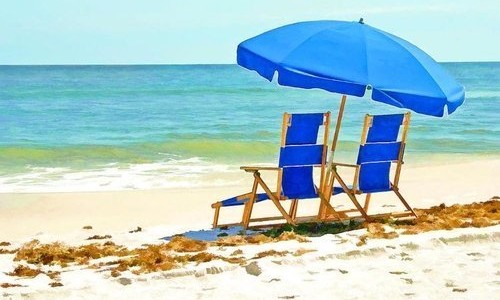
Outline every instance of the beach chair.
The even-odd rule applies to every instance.
[[[240,225],[248,229],[250,222],[266,222],[285,219],[287,223],[294,224],[298,221],[297,215],[298,200],[320,197],[324,180],[327,149],[328,132],[330,120],[330,112],[324,113],[296,114],[284,113],[283,121],[280,154],[278,167],[241,166],[242,170],[253,174],[254,179],[251,192],[214,203],[211,207],[215,209],[213,227]],[[221,207],[239,206],[244,205],[241,223],[219,225],[218,220]],[[270,199],[281,213],[279,217],[251,218],[253,204]],[[269,171],[276,172],[277,178],[277,186],[275,191],[271,191],[270,187],[261,177],[260,171]],[[316,186],[314,182],[313,170],[315,167],[320,169],[320,187]],[[288,213],[281,204],[282,200],[290,200],[291,204]],[[324,126],[323,136],[318,137],[320,126]],[[259,187],[263,189],[264,193],[257,193]],[[323,205],[331,207],[327,202]],[[315,215],[314,220],[319,216]]]
[[[331,170],[327,175],[328,182],[325,187],[325,194],[329,200],[330,195],[347,194],[357,209],[338,211],[334,212],[342,218],[347,217],[347,213],[358,212],[368,221],[374,217],[396,217],[417,216],[414,211],[400,193],[398,186],[399,181],[410,118],[410,112],[403,114],[381,115],[366,115],[356,164],[332,163]],[[394,212],[385,214],[369,215],[368,210],[372,194],[393,191],[407,210],[399,213]],[[338,167],[355,168],[353,184],[348,186],[345,181],[339,174]],[[364,205],[360,205],[356,195],[366,194]],[[320,211],[320,218],[325,218],[329,209],[323,207]],[[391,166],[395,166],[393,179],[391,182]],[[335,181],[339,182],[340,186],[333,186]]]

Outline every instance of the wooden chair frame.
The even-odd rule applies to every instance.
[[[374,215],[368,215],[368,210],[371,198],[371,193],[366,193],[366,198],[362,207],[356,196],[364,193],[359,188],[359,179],[360,165],[356,164],[350,164],[331,162],[331,170],[326,178],[327,182],[323,185],[325,188],[324,193],[326,202],[330,203],[334,182],[336,179],[338,181],[343,190],[352,202],[356,208],[351,210],[335,211],[336,215],[343,219],[349,218],[346,213],[359,212],[366,221],[370,221],[371,218],[390,217],[403,217],[412,216],[417,217],[415,212],[400,193],[398,187],[403,159],[410,120],[410,113],[406,111],[402,124],[401,143],[398,160],[391,162],[396,164],[396,168],[393,180],[391,183],[391,189],[403,204],[408,211],[403,212],[389,213]],[[337,167],[346,167],[355,168],[352,187],[349,188],[338,172]],[[372,125],[373,120],[373,116],[367,114],[364,120],[364,124],[361,136],[361,145],[365,145],[367,140],[368,130]],[[329,208],[321,205],[319,211],[319,219],[324,220],[328,218],[328,212]]]
[[[222,206],[220,201],[211,205],[215,210],[213,222],[213,228],[224,226],[230,226],[241,225],[245,229],[249,227],[251,222],[264,222],[284,219],[288,223],[293,224],[310,221],[319,219],[317,215],[297,218],[297,212],[299,199],[288,199],[282,195],[282,184],[283,168],[277,167],[242,166],[240,169],[253,174],[254,180],[251,192],[240,196],[242,200],[247,199],[244,205],[243,217],[241,223],[223,224],[218,224],[220,209]],[[330,121],[330,112],[326,112],[323,124],[324,130],[322,161],[321,165],[316,165],[313,167],[321,167],[318,193],[318,197],[320,198],[322,207],[326,207],[327,210],[335,214],[335,210],[333,208],[323,195],[326,160],[328,148],[328,140]],[[264,190],[266,194],[280,212],[280,216],[260,218],[251,218],[253,206],[256,200],[257,191],[259,186]],[[260,171],[273,171],[277,172],[277,182],[276,191],[272,192],[270,188],[261,177]],[[287,130],[291,126],[290,122],[292,114],[284,113],[283,118],[281,141],[281,147],[285,147]],[[288,213],[279,201],[283,200],[290,200],[291,204]],[[269,225],[260,225],[264,227]]]

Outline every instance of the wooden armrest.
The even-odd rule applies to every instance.
[[[243,170],[247,172],[254,172],[262,170],[263,171],[278,171],[282,169],[278,167],[259,166],[241,166],[240,169]]]
[[[357,168],[358,166],[359,165],[352,164],[340,163],[332,162],[332,166],[337,166],[348,167],[352,167]]]

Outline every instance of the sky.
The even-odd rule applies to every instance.
[[[430,1],[426,0],[386,1],[288,0],[181,0],[175,1],[163,0],[3,0],[0,11],[0,64],[196,64],[235,64],[237,45],[244,40],[276,27],[300,21],[333,19],[337,20],[356,21],[363,16],[365,23],[396,35],[413,43],[439,61],[500,61],[500,27],[499,23],[500,1],[496,0],[467,1],[463,0],[450,0]]]

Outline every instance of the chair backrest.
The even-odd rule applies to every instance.
[[[357,161],[357,163],[360,167],[357,175],[358,183],[357,189],[364,193],[387,191],[391,189],[390,172],[392,162],[396,164],[396,170],[393,184],[397,186],[399,178],[406,139],[410,118],[410,112],[403,114],[381,115],[366,115],[363,130]]]
[[[317,197],[316,187],[314,183],[313,172],[313,167],[321,167],[321,177],[320,182],[323,183],[324,169],[326,160],[328,133],[330,118],[330,112],[324,113],[296,114],[285,113],[283,117],[283,123],[279,165],[282,169],[279,176],[277,190],[282,193],[285,197],[292,199],[297,198],[312,198]],[[323,138],[318,144],[318,135],[320,126],[325,126],[323,133]]]

